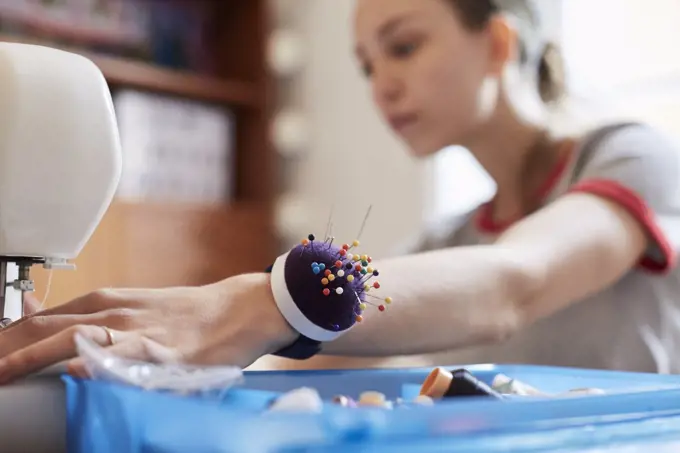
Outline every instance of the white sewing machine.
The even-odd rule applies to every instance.
[[[22,316],[21,292],[34,290],[29,273],[32,265],[42,265],[48,268],[73,267],[68,261],[76,258],[98,225],[111,202],[119,182],[122,165],[118,130],[109,88],[100,70],[89,60],[81,56],[46,47],[18,44],[0,43],[0,277],[8,283],[0,288],[0,313],[5,318],[15,319]]]
[[[29,271],[34,264],[52,268],[74,268],[70,261],[77,257],[98,225],[113,199],[120,177],[122,161],[118,130],[109,88],[102,74],[93,62],[81,56],[45,47],[0,42],[0,280],[0,317],[5,325],[22,316],[23,292],[34,290]],[[4,452],[17,451],[65,451],[65,407],[63,389],[57,378],[49,376],[30,378],[24,382],[0,389],[0,450]]]

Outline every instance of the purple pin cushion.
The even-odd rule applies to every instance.
[[[334,246],[328,239],[322,243],[313,241],[315,236],[311,235],[297,246],[277,259],[272,268],[271,281],[274,297],[279,308],[286,319],[300,333],[314,340],[321,341],[330,341],[338,337],[363,320],[362,315],[367,305],[375,305],[366,301],[370,298],[382,301],[376,305],[381,312],[386,310],[385,304],[391,304],[391,298],[382,299],[369,293],[373,290],[381,287],[375,279],[380,273],[370,266],[371,258],[366,255],[353,254],[353,249],[358,246],[358,241],[354,241],[353,245]]]

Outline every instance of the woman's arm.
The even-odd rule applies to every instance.
[[[382,261],[374,266],[381,271],[381,294],[389,295],[395,300],[383,314],[368,310],[367,320],[339,339],[324,346],[324,353],[359,356],[419,354],[448,350],[503,339],[540,318],[548,316],[612,284],[632,268],[646,250],[647,240],[643,226],[620,205],[590,194],[577,193],[565,196],[510,228],[493,245],[460,247]]]

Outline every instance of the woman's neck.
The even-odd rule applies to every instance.
[[[534,210],[541,201],[536,195],[541,189],[561,158],[560,152],[562,148],[558,142],[551,138],[546,128],[521,122],[508,108],[499,108],[499,112],[491,120],[485,129],[478,134],[478,139],[472,141],[468,148],[497,184],[497,192],[494,200],[493,215],[495,219],[506,219],[518,217]]]

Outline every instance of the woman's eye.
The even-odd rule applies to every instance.
[[[418,47],[416,43],[403,43],[401,44],[397,44],[392,46],[391,51],[393,55],[399,58],[409,57]]]
[[[361,70],[362,72],[365,77],[370,77],[372,73],[372,69],[370,65],[365,64],[361,66]]]

